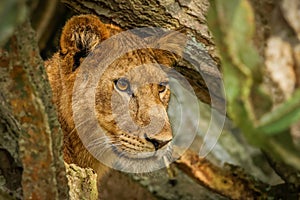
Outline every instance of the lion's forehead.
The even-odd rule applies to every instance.
[[[160,65],[156,63],[131,63],[117,62],[119,63],[114,63],[109,66],[108,66],[103,75],[106,79],[111,79],[126,78],[132,83],[140,84],[147,83],[158,83],[168,81],[168,75]]]
[[[131,69],[125,76],[130,82],[136,84],[141,85],[151,83],[158,84],[162,82],[167,81],[168,79],[167,75],[158,64],[144,64],[146,65],[137,66]]]
[[[133,75],[140,74],[147,75],[148,77],[155,76],[159,77],[159,75],[163,73],[162,72],[161,68],[157,62],[153,53],[151,49],[142,49],[140,50],[132,51],[118,57],[114,58],[112,63],[105,63],[105,61],[103,66],[103,60],[99,60],[96,52],[93,53],[92,60],[97,60],[98,63],[99,61],[99,67],[104,67],[106,72],[112,75],[124,76],[128,74],[133,77],[135,76]],[[98,64],[94,63],[88,62],[87,65],[93,64],[92,65],[94,66]],[[89,61],[92,59],[88,59]]]

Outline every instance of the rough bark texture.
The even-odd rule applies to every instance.
[[[150,26],[157,27],[161,27],[173,29],[185,28],[187,32],[195,36],[198,41],[206,45],[210,50],[214,50],[212,38],[207,27],[205,15],[209,7],[209,4],[207,0],[203,0],[197,1],[193,0],[183,1],[168,1],[164,0],[152,1],[148,0],[142,1],[141,0],[125,1],[114,0],[110,1],[100,0],[84,1],[74,0],[76,1],[63,0],[62,2],[66,3],[79,13],[92,13],[98,15],[105,23],[113,23],[125,29],[140,27],[146,27]]]
[[[97,199],[97,188],[95,174],[90,170],[81,169],[74,167],[68,167],[67,174],[65,167],[62,156],[62,135],[60,126],[57,120],[56,113],[51,101],[51,91],[44,68],[44,64],[39,55],[39,51],[34,33],[28,21],[17,27],[15,32],[9,43],[8,49],[0,51],[0,136],[0,199]],[[68,182],[67,175],[72,176]],[[77,188],[81,188],[80,192]]]
[[[70,200],[86,199],[91,200],[96,200],[98,199],[97,180],[97,174],[91,169],[84,169],[79,167],[74,164],[70,164],[70,165],[66,164],[67,174],[70,190],[69,194],[70,196]]]
[[[227,165],[227,167],[220,168],[214,165],[209,161],[207,159],[201,158],[196,154],[191,151],[186,151],[182,157],[176,161],[177,166],[184,171],[202,185],[204,185],[208,188],[231,199],[251,199],[266,198],[267,194],[265,193],[264,189],[267,185],[253,179],[249,176],[240,168]]]
[[[23,169],[22,174],[22,178],[15,179],[21,181],[19,186],[17,183],[14,187],[18,187],[22,186],[23,195],[24,199],[46,199],[48,195],[55,199],[68,198],[68,193],[67,180],[64,172],[65,169],[60,148],[62,144],[62,139],[54,108],[51,102],[51,93],[43,66],[43,62],[39,56],[39,50],[32,30],[29,23],[28,22],[18,27],[10,43],[9,54],[3,52],[1,59],[1,101],[2,121],[5,128],[1,133],[7,140],[1,143],[4,152],[11,156],[12,163]],[[12,187],[7,189],[14,191]]]

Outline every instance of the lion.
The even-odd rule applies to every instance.
[[[166,156],[164,152],[170,150],[173,137],[172,130],[167,112],[168,104],[170,100],[170,92],[169,79],[165,69],[159,64],[170,65],[172,56],[161,51],[149,48],[134,49],[121,54],[114,58],[110,58],[111,54],[132,45],[139,36],[132,34],[126,35],[126,39],[121,41],[115,36],[123,30],[113,25],[102,23],[95,15],[78,15],[68,20],[62,31],[60,42],[60,50],[56,53],[45,64],[48,77],[53,92],[53,101],[57,108],[58,117],[64,136],[63,144],[64,160],[68,163],[74,163],[81,167],[94,169],[100,178],[108,169],[107,165],[111,164],[127,170],[133,168],[135,172],[151,170],[152,163],[163,163]],[[78,89],[87,72],[91,78],[97,70],[102,71],[94,87],[94,95],[89,93],[89,87]],[[83,138],[90,138],[87,144],[83,143]],[[109,160],[105,163],[100,159],[104,157]],[[92,121],[89,116],[94,116],[96,120]],[[110,39],[112,43],[104,43]],[[112,59],[110,63],[105,60]],[[99,131],[95,126],[100,126]],[[103,47],[98,49],[99,45]],[[85,107],[90,104],[89,108]],[[95,110],[87,110],[91,108]]]

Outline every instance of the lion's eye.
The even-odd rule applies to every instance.
[[[129,81],[125,78],[121,78],[119,79],[114,81],[115,84],[117,89],[120,91],[125,92],[129,92],[130,90],[130,85]]]
[[[168,84],[167,80],[166,82],[163,82],[159,83],[158,88],[159,93],[163,93],[166,89],[166,87]]]

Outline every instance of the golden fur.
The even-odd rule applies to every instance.
[[[164,72],[157,66],[158,60],[165,65],[170,64],[169,60],[170,55],[163,55],[164,51],[157,51],[156,55],[151,49],[141,49],[128,52],[120,57],[114,60],[103,74],[98,83],[95,96],[95,106],[98,122],[105,131],[106,135],[112,144],[116,144],[116,147],[122,159],[129,160],[131,165],[135,165],[135,161],[130,159],[137,153],[142,152],[153,152],[165,146],[172,138],[172,131],[166,111],[170,97],[170,91],[168,85],[168,78]],[[111,25],[103,24],[96,16],[90,15],[80,15],[72,18],[68,21],[63,29],[60,41],[60,51],[54,54],[52,58],[45,63],[48,76],[51,86],[53,94],[53,101],[56,105],[59,118],[64,135],[64,158],[67,163],[75,163],[82,167],[91,167],[101,176],[106,169],[102,164],[89,153],[82,143],[78,135],[74,123],[72,105],[72,96],[76,77],[86,56],[91,52],[95,53],[96,46],[105,40],[121,31],[118,27]],[[115,82],[120,79],[126,77],[132,87],[132,94],[128,94],[119,90]],[[161,130],[156,135],[148,135],[145,132],[147,125],[151,124],[151,120],[163,123]],[[129,131],[125,131],[117,123],[111,103],[113,94],[117,105],[115,109],[120,111],[117,117],[122,121]],[[133,127],[129,124],[126,124],[126,116],[122,110],[126,110],[126,106],[123,102],[127,98],[131,118],[138,127]],[[144,84],[148,75],[155,77],[154,83]],[[90,65],[96,65],[94,60]],[[123,47],[112,48],[117,50]],[[121,86],[123,86],[121,82],[117,82]],[[142,65],[146,65],[143,67],[137,67]],[[102,148],[99,143],[99,148]]]

